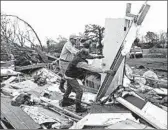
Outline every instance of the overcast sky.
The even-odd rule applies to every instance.
[[[16,15],[28,22],[37,32],[43,44],[45,44],[47,37],[55,39],[59,34],[67,38],[72,32],[77,34],[84,31],[84,26],[87,24],[98,24],[104,26],[105,22],[105,18],[124,18],[125,14],[126,7],[126,3],[132,3],[131,13],[137,14],[144,1],[1,1],[1,12],[8,14]],[[162,30],[167,32],[167,1],[148,1],[148,3],[151,7],[141,27],[140,32],[141,35],[146,33],[146,31],[150,31],[159,32]]]

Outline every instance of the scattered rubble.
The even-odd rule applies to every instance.
[[[89,117],[87,123],[82,121],[89,116],[88,113],[89,112],[79,115],[74,112],[75,107],[72,103],[69,107],[64,108],[60,107],[59,102],[62,98],[63,94],[59,89],[60,77],[59,75],[46,68],[42,68],[33,71],[28,75],[24,73],[20,72],[14,72],[18,75],[15,75],[2,82],[1,85],[3,85],[1,88],[3,94],[7,95],[12,97],[11,105],[18,107],[20,107],[37,123],[48,129],[62,129],[83,128],[87,128],[89,124],[89,120],[91,119],[89,127],[96,125],[96,127],[102,127],[106,129],[121,128],[117,125],[121,124],[120,125],[131,128],[153,128],[141,122],[137,122],[137,121],[134,117],[128,118],[130,116],[122,116],[125,117],[123,120],[121,115],[115,119],[114,112],[112,117],[105,116],[106,120],[101,123],[97,123],[99,122],[95,120],[93,123],[94,118]],[[153,71],[149,70],[142,74],[137,76],[129,65],[125,65],[125,72],[123,86],[116,90],[114,96],[110,98],[107,98],[105,105],[113,104],[114,105],[119,103],[114,98],[120,97],[124,97],[127,95],[132,95],[141,98],[143,97],[143,100],[150,102],[154,104],[160,108],[167,110],[165,107],[167,107],[167,88],[158,88],[156,85],[155,87],[152,85],[158,83],[154,80],[160,80],[156,74]],[[86,106],[90,111],[90,108],[95,101],[96,95],[87,91],[83,93],[82,104]],[[38,109],[46,109],[42,111],[52,111],[60,116],[58,118],[54,118]],[[75,93],[71,93],[69,98],[74,101],[75,97]],[[86,82],[80,82],[81,85]],[[95,119],[100,119],[100,117],[96,117]],[[103,112],[99,115],[103,116]],[[97,80],[92,80],[96,82],[95,85]],[[63,118],[63,120],[59,120]],[[79,123],[82,122],[82,124]]]
[[[153,128],[161,129],[167,128],[167,105],[168,101],[167,90],[167,84],[163,88],[158,82],[163,82],[153,70],[146,70],[148,69],[141,64],[138,68],[139,73],[135,73],[135,69],[126,64],[124,70],[123,84],[116,87],[114,91],[105,97],[103,97],[100,101],[96,102],[97,92],[98,92],[101,85],[101,74],[90,73],[82,83],[82,81],[78,81],[80,85],[84,85],[88,87],[87,90],[83,87],[84,92],[83,94],[81,103],[89,110],[84,113],[76,113],[75,108],[74,101],[76,94],[72,92],[69,97],[70,103],[68,107],[62,107],[60,103],[63,97],[63,93],[59,89],[59,87],[61,76],[59,72],[60,68],[58,66],[59,59],[43,52],[37,48],[33,48],[23,47],[16,44],[9,44],[12,55],[7,54],[7,58],[3,56],[3,59],[7,59],[12,61],[10,66],[5,68],[1,68],[1,78],[2,76],[1,89],[2,96],[6,95],[5,98],[9,99],[11,106],[19,107],[39,125],[44,129],[78,129],[93,128],[116,129],[116,128],[123,129],[129,128],[132,129],[155,129]],[[111,68],[117,72],[120,63],[126,54],[130,49],[132,44],[128,44],[134,39],[133,35],[137,27],[136,26],[141,24],[150,6],[146,4],[142,6],[141,10],[137,16],[137,19],[131,22],[133,25],[138,24],[134,27],[130,26],[131,33],[128,32],[124,40],[128,42],[122,42],[124,46],[121,46],[112,64]],[[102,67],[102,66],[106,67],[105,63],[101,64],[100,60],[98,59],[94,61],[92,60],[88,61],[96,66]],[[114,76],[110,75],[112,78],[105,79],[105,87],[109,87],[111,82],[109,79],[113,80]],[[99,106],[101,113],[97,112],[93,107],[95,105]],[[6,105],[3,110],[7,110]],[[5,64],[5,62],[1,62],[1,64]],[[9,111],[5,111],[7,115]],[[117,108],[124,108],[122,109],[116,109]],[[90,91],[94,90],[94,92]]]

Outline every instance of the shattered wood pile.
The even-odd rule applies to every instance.
[[[56,129],[83,128],[104,128],[108,129],[117,128],[123,128],[127,127],[131,128],[144,129],[154,128],[143,118],[135,112],[135,114],[128,109],[123,106],[125,106],[124,102],[129,102],[140,109],[144,112],[157,111],[159,112],[159,116],[155,115],[157,120],[161,117],[162,121],[166,121],[166,117],[164,120],[164,116],[167,112],[167,106],[165,106],[167,103],[166,98],[165,100],[162,98],[168,96],[163,93],[159,94],[160,90],[157,94],[157,89],[144,85],[148,88],[145,88],[137,83],[132,83],[128,80],[131,74],[127,66],[126,72],[125,73],[130,75],[128,76],[125,75],[124,84],[125,88],[122,87],[102,105],[96,104],[95,102],[96,94],[88,92],[84,92],[82,99],[82,104],[89,109],[87,113],[75,113],[75,106],[73,105],[63,108],[59,106],[59,102],[62,98],[63,93],[58,89],[60,77],[51,71],[45,68],[39,69],[33,72],[29,76],[23,73],[22,75],[18,76],[13,76],[6,80],[1,83],[1,98],[5,103],[7,100],[10,105],[6,106],[4,103],[4,107],[10,107],[7,109],[11,109],[13,105],[13,107],[19,107],[21,111],[25,112],[34,122],[35,124],[39,124],[39,128],[48,129],[52,128]],[[146,97],[145,99],[143,95],[150,96],[148,92],[154,89],[156,92],[149,99],[156,99],[158,100],[158,96],[162,96],[159,100],[156,105],[153,105]],[[13,121],[8,119],[7,115],[3,114],[2,121],[3,122],[10,122],[11,127],[17,128],[24,127],[21,125],[17,126]],[[35,80],[38,80],[34,77],[38,76],[45,80],[45,84],[41,84]],[[71,100],[75,98],[75,92],[70,95]],[[139,78],[134,81],[141,83]],[[12,109],[11,113],[16,111]],[[20,116],[20,120],[25,121],[21,118]],[[143,93],[141,89],[144,89]],[[152,108],[154,110],[148,110]],[[4,110],[0,111],[3,113]],[[162,100],[164,100],[163,104]],[[116,102],[119,101],[120,103]]]
[[[71,105],[67,107],[61,107],[59,102],[63,99],[63,94],[59,89],[60,80],[59,71],[57,74],[47,68],[42,66],[38,69],[33,70],[28,73],[14,71],[14,69],[10,67],[3,70],[3,74],[7,76],[7,78],[1,82],[1,103],[2,107],[1,112],[1,126],[5,129],[40,129],[91,129],[93,128],[110,129],[167,129],[167,82],[161,80],[155,73],[150,70],[147,71],[141,75],[134,73],[132,69],[124,62],[125,54],[129,51],[130,45],[135,36],[136,26],[131,27],[136,23],[139,25],[143,20],[145,16],[144,12],[149,9],[149,5],[144,4],[139,14],[138,20],[135,21],[131,18],[116,20],[113,21],[118,25],[113,25],[113,29],[110,28],[106,29],[106,38],[110,37],[112,41],[118,41],[118,44],[114,44],[119,50],[112,52],[116,54],[108,54],[108,49],[105,54],[105,59],[101,61],[106,67],[116,71],[116,75],[101,75],[101,81],[98,81],[100,74],[89,75],[85,80],[84,84],[79,79],[79,83],[88,87],[83,87],[84,91],[81,102],[83,106],[87,107],[88,111],[85,113],[76,113],[74,103],[75,93],[71,93],[69,97],[72,101]],[[121,32],[120,37],[112,37],[108,30],[113,30],[117,32]],[[46,63],[46,57],[38,50],[37,52],[43,56],[43,63]],[[26,66],[21,69],[29,69],[32,67]],[[110,25],[111,20],[107,21],[106,26]],[[122,29],[117,31],[117,30],[119,25]],[[127,23],[134,21],[135,23],[129,24]],[[123,32],[123,28],[125,29],[126,25],[126,32]],[[108,43],[106,43],[105,49],[106,51]],[[89,81],[95,80],[94,84]],[[53,64],[58,64],[56,60]],[[97,61],[93,64],[98,65]],[[126,5],[130,8],[130,4]],[[130,9],[126,11],[130,13]],[[127,42],[122,42],[126,39]],[[96,86],[95,89],[91,87]],[[160,85],[161,83],[165,85]],[[125,43],[123,47],[123,43]]]
[[[47,65],[52,63],[52,62],[57,60],[57,58],[51,55],[47,54],[46,53],[41,51],[40,49],[36,48],[23,47],[15,43],[8,42],[10,43],[4,42],[6,41],[2,39],[1,42],[1,60],[7,62],[11,60],[13,60],[16,67],[16,70],[19,71],[27,70],[32,68],[32,69],[45,67]],[[45,63],[46,65],[43,64]],[[52,66],[51,64],[50,66]],[[36,65],[37,64],[39,65]]]
[[[59,102],[62,98],[63,93],[58,88],[60,80],[60,77],[51,71],[45,68],[44,68],[36,70],[29,75],[22,73],[22,75],[17,76],[13,76],[6,80],[1,83],[1,95],[4,101],[4,103],[7,99],[9,103],[11,106],[19,107],[20,108],[26,113],[33,119],[35,123],[39,124],[41,128],[45,128],[50,129],[50,128],[61,129],[65,129],[69,128],[74,124],[72,123],[77,122],[85,116],[88,112],[86,113],[75,113],[75,105],[72,105],[68,107],[64,108],[63,108],[59,106]],[[91,93],[86,92],[85,91],[82,99],[83,105],[87,106],[89,109],[90,105],[86,105],[93,102],[96,95]],[[38,76],[43,79],[45,79],[45,83],[41,84],[36,80],[41,80],[34,77]],[[8,121],[14,128],[19,127],[19,128],[22,126],[15,126],[15,122],[14,124],[13,121],[8,119]],[[75,92],[70,95],[70,99],[74,100],[75,96]],[[6,115],[5,114],[2,120],[4,123],[6,119]],[[8,106],[3,106],[6,107]],[[5,111],[0,111],[3,112]]]

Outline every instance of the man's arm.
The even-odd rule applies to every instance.
[[[69,43],[66,45],[66,49],[72,53],[72,54],[76,54],[79,50],[77,49],[73,46],[71,45],[73,44]]]
[[[92,59],[99,58],[100,59],[105,57],[101,55],[92,54],[89,54],[87,57],[87,59]]]
[[[106,72],[102,70],[104,69],[98,68],[97,68],[94,66],[88,64],[84,62],[79,62],[77,65],[78,68],[82,68],[90,71],[99,73],[103,73]]]

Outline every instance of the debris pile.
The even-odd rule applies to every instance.
[[[125,115],[123,115],[124,119],[122,119],[121,112],[116,118],[115,115],[117,113],[108,113],[109,116],[105,115],[105,113],[98,113],[102,116],[105,116],[104,121],[102,117],[102,122],[96,120],[100,118],[98,118],[98,114],[93,117],[89,117],[95,114],[88,114],[92,109],[92,108],[95,103],[96,94],[86,91],[84,93],[82,99],[82,104],[88,108],[88,113],[75,113],[75,107],[73,103],[69,106],[65,108],[60,107],[60,101],[62,98],[63,94],[58,88],[60,81],[60,76],[54,73],[50,70],[46,68],[41,68],[30,73],[30,77],[26,74],[19,72],[20,75],[13,76],[6,80],[1,83],[2,87],[1,86],[2,94],[12,97],[11,104],[12,105],[17,107],[21,107],[23,111],[27,113],[35,122],[48,129],[54,129],[85,128],[89,128],[95,125],[97,129],[97,125],[106,129],[114,128],[120,124],[123,126],[127,125],[132,128],[153,128],[150,126],[146,125],[147,122],[138,117],[139,121],[140,119],[142,120],[141,124],[135,117],[137,116],[131,114],[127,108]],[[150,70],[145,72],[142,76],[135,76],[132,69],[126,63],[125,68],[125,73],[123,86],[120,87],[115,91],[113,97],[112,95],[102,102],[105,106],[115,106],[120,103],[116,102],[116,98],[120,97],[125,98],[128,96],[132,95],[137,97],[137,95],[142,98],[146,101],[153,103],[160,108],[165,109],[167,106],[167,88],[158,88],[156,84],[155,80],[159,80],[156,74]],[[75,98],[75,93],[71,93],[69,97],[73,102]],[[51,116],[51,111],[57,115],[58,116]],[[88,122],[83,120],[88,117]],[[79,126],[80,122],[82,122],[82,126]],[[90,119],[95,121],[89,121]],[[91,123],[89,127],[89,122]],[[154,85],[152,84],[154,81]],[[94,82],[94,80],[91,81]],[[145,124],[143,122],[142,124],[143,120]]]
[[[103,52],[107,54],[102,65],[98,60],[90,60],[88,64],[93,64],[96,66],[109,68],[116,73],[103,75],[96,73],[89,73],[83,81],[77,80],[82,87],[84,92],[82,96],[81,104],[87,108],[87,112],[81,113],[77,113],[75,110],[75,101],[76,95],[73,91],[69,96],[69,106],[63,107],[60,102],[63,98],[63,94],[59,88],[61,76],[59,72],[60,70],[58,66],[58,59],[44,53],[40,50],[36,48],[33,49],[24,47],[14,44],[10,45],[10,50],[3,42],[2,46],[8,49],[2,52],[9,57],[2,57],[14,61],[16,66],[14,70],[13,61],[9,68],[1,68],[1,98],[3,103],[1,104],[3,109],[1,119],[1,123],[6,122],[11,125],[12,128],[16,128],[20,122],[21,126],[24,126],[26,120],[26,116],[38,125],[43,129],[91,129],[95,128],[108,129],[155,129],[153,128],[162,129],[167,129],[167,109],[168,105],[167,87],[167,83],[163,80],[152,70],[148,70],[142,71],[146,68],[141,65],[139,68],[139,73],[135,73],[133,69],[123,62],[126,55],[130,50],[134,39],[135,39],[138,27],[142,22],[150,7],[149,5],[145,3],[137,15],[134,15],[129,12],[131,4],[127,4],[127,10],[126,15],[129,25],[129,30],[125,26],[124,31],[128,30],[128,33],[120,32],[122,37],[122,33],[124,38],[120,37],[112,37],[112,41],[116,42],[118,46],[118,52],[116,51],[116,57],[111,58],[109,54],[112,50],[108,48]],[[10,120],[10,118],[17,119],[17,123]],[[117,25],[113,25],[113,30],[118,29]],[[119,70],[123,71],[122,76],[118,74]],[[108,29],[106,29],[109,36],[112,36]],[[125,19],[118,19],[120,24],[120,20],[124,23]],[[118,84],[121,78],[122,83]],[[109,41],[110,45],[114,42]],[[68,86],[65,82],[65,88]],[[20,115],[21,111],[24,116]],[[102,78],[104,82],[101,84]],[[117,82],[113,86],[113,82]],[[120,41],[121,46],[118,45]],[[31,123],[28,124],[30,127]],[[10,114],[13,115],[9,117]],[[110,64],[108,60],[110,60]],[[104,93],[108,92],[108,94]],[[45,64],[38,64],[43,63]]]

